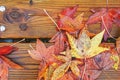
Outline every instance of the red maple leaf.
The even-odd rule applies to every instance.
[[[75,12],[76,13],[78,6],[77,4],[76,6],[67,8],[62,11],[59,15],[59,19],[57,23],[60,30],[63,30],[68,32],[73,33],[83,28],[84,27],[84,23],[82,22],[83,20],[83,13],[79,15],[76,17],[74,17]]]
[[[65,35],[63,31],[63,33],[61,32],[57,32],[50,40],[49,42],[54,42],[55,43],[54,46],[54,52],[55,54],[59,54],[61,52],[65,49],[66,40],[66,36]]]
[[[63,10],[60,14],[61,15],[67,16],[71,18],[73,18],[74,15],[77,10],[78,6],[77,4],[76,6],[67,8]],[[59,27],[62,27],[63,25],[63,23],[61,22],[61,18],[60,21],[59,19],[57,23]],[[59,17],[60,17],[60,16],[59,15]]]
[[[96,12],[95,10],[95,13],[89,17],[89,18],[86,24],[88,25],[93,24],[100,22],[101,23],[101,27],[102,31],[104,28],[106,30],[104,36],[104,40],[108,40],[106,39],[110,36],[109,32],[111,32],[113,22],[114,23],[118,25],[120,25],[120,12],[119,14],[120,10],[120,9],[115,8],[105,9],[107,8],[103,8],[99,10]]]

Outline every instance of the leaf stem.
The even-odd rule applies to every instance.
[[[55,21],[48,13],[46,9],[43,9],[43,10],[47,16],[51,19],[54,24],[55,24],[59,31],[61,31],[59,27]]]
[[[12,46],[13,46],[25,40],[25,38],[11,45]]]
[[[85,65],[82,76],[82,78],[81,76],[82,80],[84,79],[84,75],[86,71],[86,66],[87,68],[86,63],[86,57],[85,60]]]
[[[106,7],[108,11],[108,6],[109,0],[106,0]]]

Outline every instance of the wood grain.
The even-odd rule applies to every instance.
[[[46,9],[51,16],[52,16],[55,21],[57,21],[58,17],[58,15],[62,9],[63,9],[70,6],[76,6],[74,5],[79,4],[79,7],[77,12],[76,15],[82,12],[86,13],[85,14],[84,17],[85,17],[84,21],[86,21],[91,14],[90,9],[95,9],[99,8],[106,7],[106,0],[96,0],[98,1],[90,0],[33,0],[33,4],[31,7],[29,4],[29,0],[1,0],[0,3],[0,5],[4,5],[7,9],[16,8],[20,8],[18,9],[32,11],[32,15],[34,15],[29,17],[31,18],[27,21],[26,22],[29,27],[28,28],[26,31],[21,31],[19,28],[19,24],[23,22],[20,22],[11,24],[4,21],[3,18],[3,14],[4,13],[0,12],[0,25],[5,25],[6,27],[6,31],[1,33],[3,34],[0,36],[3,38],[51,38],[56,32],[56,27],[50,19],[45,14],[43,11],[43,9]],[[115,27],[113,27],[113,29],[111,33],[114,37],[119,37],[120,35],[120,28],[115,25]],[[108,6],[111,7],[120,7],[120,0],[112,1],[114,0],[109,0]],[[95,33],[98,33],[100,31],[99,26],[101,25],[97,24],[95,25],[91,25],[89,28],[89,30]]]
[[[31,58],[28,53],[27,50],[32,48],[29,47],[29,44],[31,44],[35,49],[35,43],[34,43],[20,43],[16,45],[17,48],[18,46],[19,50],[14,52],[7,56],[9,58],[15,62],[19,64],[25,68],[24,70],[20,69],[22,70],[9,69],[9,80],[36,80],[37,78],[38,72],[38,68],[40,61],[37,61]],[[108,80],[119,80],[120,78],[119,76],[120,72],[120,66],[118,71],[116,71],[112,69],[108,70],[103,72],[97,80],[105,80],[103,79]],[[0,43],[0,46],[6,45],[10,45],[14,43]],[[109,44],[107,42],[107,46],[108,45],[113,45],[113,43],[109,43]],[[46,43],[46,46],[48,46],[52,44]]]
[[[96,9],[106,7],[106,0],[33,0],[33,5],[29,5],[29,0],[0,0],[0,6],[2,5],[6,7],[6,9],[19,8],[17,9],[31,11],[32,13],[32,15],[29,20],[25,22],[28,26],[28,29],[25,31],[21,31],[19,28],[19,24],[23,22],[14,23],[12,24],[4,21],[3,18],[3,12],[0,12],[0,25],[5,25],[6,27],[6,31],[1,33],[1,38],[51,38],[56,32],[56,27],[50,19],[45,14],[42,9],[46,9],[53,19],[56,21],[58,20],[58,15],[60,12],[62,10],[67,7],[71,6],[75,6],[77,3],[79,6],[78,10],[76,14],[76,15],[81,14],[79,13],[83,12],[85,13],[84,18],[84,22],[86,22],[88,18],[92,13],[91,14],[90,9]],[[15,62],[21,65],[25,68],[24,70],[20,69],[22,70],[9,69],[9,80],[37,80],[38,68],[40,62],[32,59],[29,55],[27,51],[29,48],[30,50],[29,44],[32,44],[34,48],[35,47],[35,43],[21,43],[16,45],[19,49],[19,50],[7,56],[9,58]],[[118,71],[114,71],[113,69],[107,70],[109,71],[104,71],[102,75],[96,80],[120,80],[119,73],[120,75],[120,66]],[[120,6],[120,0],[109,0],[108,6],[111,8],[114,7],[119,8]],[[100,26],[99,24],[95,24],[88,27],[90,31],[96,33],[100,32]],[[115,37],[119,37],[120,35],[120,29],[118,26],[114,25],[111,34]],[[14,44],[12,43],[0,43],[0,46],[9,45]],[[47,46],[51,44],[46,44]]]

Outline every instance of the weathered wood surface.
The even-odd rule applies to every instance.
[[[55,20],[59,19],[58,18],[57,16],[60,11],[65,8],[71,6],[75,6],[73,5],[79,4],[78,13],[77,11],[76,15],[82,12],[85,12],[85,17],[84,21],[86,21],[91,14],[90,9],[95,8],[95,9],[99,8],[106,7],[106,0],[33,0],[34,3],[31,7],[29,4],[29,0],[0,0],[0,6],[3,5],[8,9],[14,8],[18,8],[24,10],[30,10],[34,12],[33,16],[27,21],[28,28],[27,31],[21,31],[18,26],[21,22],[12,24],[8,23],[3,20],[3,14],[4,13],[0,12],[0,25],[5,25],[6,27],[6,31],[4,32],[2,32],[1,37],[4,38],[51,38],[56,32],[55,27],[56,27],[50,19],[45,14],[42,9],[46,9],[53,18]],[[17,45],[16,45],[19,49],[18,51],[11,53],[13,54],[8,55],[9,58],[15,62],[21,65],[26,69],[22,70],[9,69],[9,80],[36,80],[37,78],[38,69],[39,61],[33,60],[29,55],[27,51],[29,48],[30,50],[29,43],[22,43]],[[120,80],[120,67],[118,71],[114,71],[113,69],[103,72],[103,75],[102,73],[98,80]],[[111,7],[120,7],[120,0],[109,0],[109,2],[108,6]],[[114,37],[116,37],[120,36],[120,28],[115,25],[114,25],[113,29],[111,33]],[[96,33],[100,31],[100,29],[99,24],[97,24],[89,26],[89,30]],[[0,46],[6,45],[10,45],[7,43],[0,43]],[[33,46],[35,46],[35,43],[32,43]]]
[[[35,47],[35,43],[20,43],[21,44],[17,44],[16,47],[19,47],[19,50],[14,52],[11,54],[6,57],[8,57],[15,62],[21,65],[26,69],[22,70],[9,69],[9,80],[35,80],[37,79],[38,71],[39,61],[37,61],[31,58],[28,53],[27,50],[32,48],[29,47],[29,44],[30,44],[34,47]],[[112,69],[108,70],[109,71],[104,71],[101,75],[97,80],[120,80],[120,76],[119,78],[120,72],[120,66],[118,71],[116,71]],[[7,45],[12,45],[9,43],[0,43],[0,46]],[[46,44],[47,46],[51,44]]]
[[[18,8],[22,10],[31,10],[33,12],[31,18],[26,22],[29,27],[28,27],[27,31],[21,31],[18,26],[21,22],[12,24],[8,23],[6,23],[3,19],[3,14],[4,13],[0,12],[0,25],[5,25],[7,29],[6,30],[6,31],[2,33],[1,37],[4,38],[40,38],[49,38],[53,36],[56,32],[55,26],[52,21],[48,18],[43,11],[43,9],[46,9],[51,16],[52,16],[55,21],[58,19],[58,15],[61,10],[67,7],[72,6],[76,6],[74,5],[79,4],[79,7],[77,12],[76,15],[82,12],[86,13],[84,14],[85,18],[84,21],[86,21],[91,14],[90,9],[95,8],[95,9],[98,8],[106,7],[106,0],[33,0],[33,4],[31,7],[29,4],[29,0],[0,0],[0,5],[3,5],[8,9],[14,8]],[[111,7],[120,7],[120,0],[109,0],[108,6]],[[111,33],[114,37],[116,37],[120,36],[120,27],[116,27],[116,24],[114,28],[113,26],[113,29]],[[97,25],[91,25],[89,28],[89,30],[93,32],[98,33],[100,30],[99,24],[95,24]]]

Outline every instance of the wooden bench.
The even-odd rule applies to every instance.
[[[7,10],[8,9],[17,8],[24,11],[25,10],[29,12],[34,12],[29,14],[30,16],[30,18],[26,21],[25,22],[26,23],[28,27],[26,31],[21,31],[19,27],[19,24],[24,22],[17,22],[13,23],[5,22],[3,19],[3,12],[0,12],[0,25],[2,25],[6,26],[6,31],[1,33],[1,38],[14,38],[12,39],[21,38],[40,38],[42,39],[47,38],[51,38],[56,32],[56,27],[50,19],[45,14],[43,11],[45,8],[55,21],[56,20],[58,19],[58,15],[61,10],[67,7],[77,5],[75,4],[79,4],[79,7],[77,12],[76,15],[82,12],[84,12],[85,13],[84,18],[85,16],[84,21],[86,21],[91,14],[90,9],[94,8],[95,9],[99,8],[106,7],[106,0],[33,0],[33,5],[31,5],[29,4],[29,0],[0,0],[0,6],[5,6]],[[34,48],[35,47],[35,43],[20,43],[16,45],[19,49],[19,50],[12,53],[13,54],[8,55],[9,58],[15,62],[21,65],[26,69],[22,70],[9,69],[9,80],[37,80],[38,70],[39,61],[33,60],[29,55],[27,51],[29,48],[30,50],[29,44],[32,44]],[[120,80],[120,67],[118,71],[115,71],[112,69],[109,70],[104,72],[101,75],[97,80]],[[114,26],[111,33],[113,37],[120,37],[120,27],[119,27],[115,25]],[[111,7],[120,7],[120,0],[109,0],[108,6]],[[92,32],[96,33],[100,32],[100,29],[99,24],[97,24],[89,26],[89,30]],[[14,43],[0,43],[0,46],[9,45]],[[47,42],[46,45],[48,45]]]

